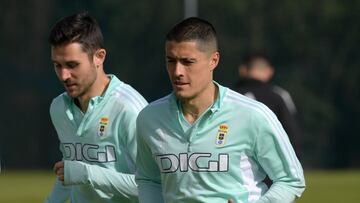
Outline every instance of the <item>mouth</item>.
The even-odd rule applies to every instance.
[[[174,85],[177,86],[182,86],[190,84],[185,82],[179,81],[174,81]]]
[[[70,90],[71,89],[75,88],[76,86],[77,85],[73,83],[71,84],[67,84],[65,83],[64,85],[66,89]]]
[[[188,83],[181,81],[174,81],[173,84],[173,89],[177,92],[186,90],[190,83]]]

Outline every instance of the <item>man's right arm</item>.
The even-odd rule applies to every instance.
[[[141,123],[140,125],[138,121],[137,126],[137,140],[138,146],[136,162],[137,170],[135,177],[135,179],[138,185],[139,199],[140,203],[160,203],[164,202],[163,197],[161,185],[161,181],[160,172],[158,167],[152,156],[152,152],[144,139],[140,129]]]

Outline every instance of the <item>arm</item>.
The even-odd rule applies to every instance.
[[[70,161],[64,160],[64,185],[73,185],[90,184],[95,188],[103,191],[104,192],[111,193],[133,199],[137,199],[137,188],[133,174],[120,173],[113,170],[101,167],[96,165],[92,165],[79,161]]]
[[[272,112],[266,111],[264,118],[259,118],[262,120],[258,126],[258,133],[255,145],[255,153],[260,164],[273,182],[273,183],[269,189],[256,203],[261,203],[282,202],[286,203],[293,202],[298,197],[300,197],[305,188],[305,182],[302,168],[297,158],[286,134],[280,123]]]
[[[162,193],[161,182],[160,172],[158,167],[152,156],[152,153],[145,140],[143,139],[142,134],[138,133],[137,136],[138,150],[136,162],[137,167],[136,178],[136,182],[138,183],[139,197],[139,201],[142,203],[160,203],[164,202]],[[137,128],[140,129],[139,124]],[[140,130],[137,131],[140,132],[142,131]]]

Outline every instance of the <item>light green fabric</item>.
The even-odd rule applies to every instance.
[[[137,186],[134,179],[135,168],[136,146],[135,134],[136,126],[136,119],[139,112],[147,103],[145,99],[134,89],[121,81],[113,75],[108,75],[111,79],[110,83],[104,95],[92,98],[89,103],[88,109],[84,115],[75,104],[72,98],[65,93],[62,94],[53,100],[50,109],[51,118],[57,132],[60,142],[60,149],[63,155],[63,160],[65,160],[65,179],[64,184],[68,190],[68,195],[72,202],[81,203],[97,202],[122,203],[137,201]],[[56,184],[52,193],[47,200],[49,202],[60,202],[56,199],[63,199],[64,194],[59,187],[60,184]]]
[[[140,202],[149,203],[193,203],[197,202],[216,203],[226,203],[230,198],[237,202],[292,202],[296,196],[300,196],[305,187],[303,171],[286,134],[276,117],[265,105],[250,99],[220,85],[215,83],[219,89],[219,94],[214,104],[191,125],[184,118],[181,110],[181,106],[175,96],[171,94],[152,103],[141,111],[137,120],[137,132],[138,148],[136,180],[138,184]],[[275,183],[269,188],[262,182],[267,174]]]

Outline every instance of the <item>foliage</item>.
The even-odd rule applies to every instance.
[[[321,1],[263,0],[242,1],[236,0],[221,1],[211,0],[199,0],[199,16],[207,19],[215,25],[219,36],[221,56],[220,65],[215,72],[215,79],[226,86],[232,87],[237,79],[237,67],[243,55],[250,50],[261,49],[267,51],[275,65],[277,73],[273,82],[286,88],[292,93],[299,111],[299,120],[302,127],[304,136],[303,162],[306,167],[316,168],[333,167],[360,167],[360,148],[355,145],[359,142],[360,118],[360,79],[360,59],[358,50],[360,26],[360,1],[325,0]],[[5,107],[1,118],[0,155],[4,167],[24,167],[28,168],[51,167],[53,162],[59,157],[56,136],[48,116],[48,108],[51,100],[63,90],[52,71],[47,36],[52,25],[60,18],[81,10],[89,10],[98,20],[103,30],[108,56],[106,62],[106,70],[119,76],[122,80],[131,84],[150,101],[154,100],[169,93],[171,89],[166,75],[164,59],[164,36],[171,26],[183,18],[183,1],[145,0],[131,1],[120,0],[90,1],[81,0],[73,1],[33,1],[25,0],[20,3],[16,1],[1,2],[0,41],[2,45],[0,49],[3,66],[0,76],[2,83],[1,90],[4,97],[1,102],[1,106]],[[26,159],[22,159],[24,154],[28,155]]]

